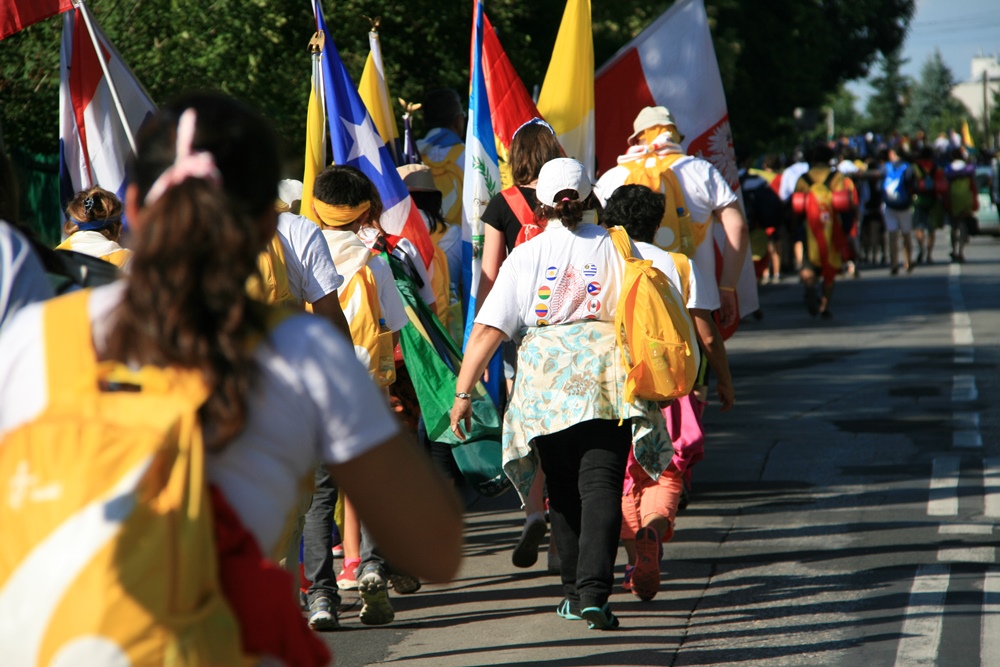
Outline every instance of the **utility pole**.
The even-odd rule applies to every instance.
[[[983,91],[983,107],[984,113],[983,117],[985,136],[987,145],[991,145],[996,148],[995,138],[991,134],[990,114],[989,97],[988,72],[985,67],[982,73]]]

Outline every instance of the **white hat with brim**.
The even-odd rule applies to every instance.
[[[303,182],[292,179],[285,179],[278,182],[278,199],[287,205],[291,206],[296,201],[301,201],[303,190]]]
[[[539,173],[536,189],[536,198],[540,203],[553,208],[556,206],[556,196],[567,189],[577,192],[580,201],[586,199],[592,191],[592,185],[585,168],[580,162],[571,158],[558,158],[549,161],[543,165]]]
[[[677,130],[679,141],[683,141],[684,137],[680,132],[672,115],[666,107],[660,106],[653,107],[644,107],[639,113],[634,121],[633,126],[634,131],[628,140],[628,145],[634,145],[642,132],[650,128],[660,126],[666,127],[671,126]]]

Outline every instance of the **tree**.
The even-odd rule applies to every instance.
[[[830,95],[826,106],[833,111],[835,132],[837,136],[861,134],[865,129],[862,118],[855,106],[858,98],[842,84],[835,92]]]
[[[310,69],[306,46],[314,28],[307,0],[160,0],[89,0],[88,6],[155,101],[161,102],[192,86],[219,88],[254,105],[273,120],[293,156],[302,151]],[[798,0],[705,0],[735,136],[756,150],[792,135],[791,114],[796,107],[819,107],[842,82],[866,75],[876,54],[893,52],[902,43],[915,0],[829,0],[805,3]],[[418,102],[428,88],[444,86],[467,92],[472,1],[408,0],[323,0],[330,35],[353,78],[359,79],[368,51],[368,17],[379,17],[386,76],[392,96]],[[51,154],[58,150],[58,69],[61,20],[55,17],[0,42],[0,115],[10,142]],[[526,2],[522,0],[487,0],[486,9],[514,65],[529,90],[544,79],[564,6],[563,2]],[[668,0],[593,1],[592,12],[596,64],[604,62],[673,4]]]
[[[903,117],[912,82],[910,78],[901,74],[900,67],[908,61],[903,59],[898,49],[882,56],[879,61],[879,74],[871,79],[870,83],[875,92],[869,99],[866,106],[869,129],[882,134],[890,134],[900,129],[900,123]]]
[[[946,131],[950,128],[960,127],[963,119],[968,113],[963,104],[950,94],[956,83],[953,74],[944,62],[939,51],[935,51],[927,60],[922,67],[919,81],[913,85],[899,130],[911,135],[921,129],[929,136],[936,136],[938,132]]]

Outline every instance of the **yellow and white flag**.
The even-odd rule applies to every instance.
[[[568,0],[557,37],[554,49],[537,104],[538,111],[553,127],[567,155],[576,159],[586,166],[592,180],[595,172],[594,75],[594,56],[591,20],[591,0]]]
[[[373,28],[369,33],[370,50],[358,88],[359,94],[367,109],[381,138],[389,150],[395,163],[399,164],[398,153],[399,137],[394,115],[391,109],[389,94],[385,76],[378,32]]]
[[[321,54],[318,52],[313,54],[313,75],[307,111],[307,131],[303,180],[303,189],[301,201],[300,213],[319,225],[319,219],[313,209],[313,187],[316,177],[325,168],[326,144],[325,130],[326,122],[323,102],[325,98],[322,89],[323,81],[320,62]]]

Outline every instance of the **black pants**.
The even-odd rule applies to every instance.
[[[563,431],[535,439],[547,485],[552,535],[559,553],[563,588],[574,612],[593,606],[601,607],[606,603],[611,593],[622,518],[621,501],[625,471],[631,444],[631,427],[627,419],[620,427],[617,420],[593,420],[578,424]]]

